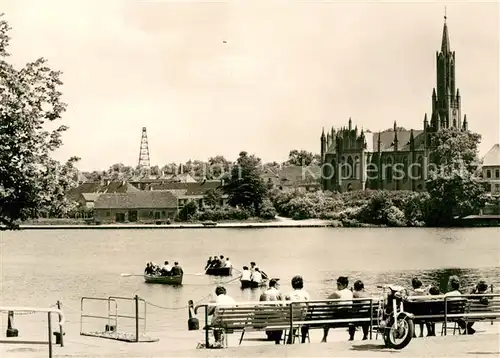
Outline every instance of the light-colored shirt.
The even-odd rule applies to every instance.
[[[243,270],[241,276],[241,280],[246,281],[250,281],[251,279],[251,274],[253,274],[249,271],[251,270]]]
[[[164,270],[168,272],[171,271],[172,268],[171,265],[164,265],[162,268],[162,270]]]
[[[338,292],[341,300],[348,300],[350,301],[341,302],[344,304],[351,304],[353,303],[352,298],[353,300],[353,292],[350,290],[346,288],[339,291]]]
[[[215,307],[215,309],[213,312],[213,316],[211,322],[212,324],[216,324],[218,321],[218,315],[219,307],[222,306],[229,305],[233,305],[237,302],[231,297],[227,295],[223,294],[217,296],[214,303],[209,306]]]
[[[268,288],[262,295],[261,294],[260,301],[280,301],[282,300],[282,296],[280,292],[274,287],[270,287],[272,288]]]
[[[457,290],[452,291],[448,292],[443,296],[462,296],[461,292]],[[449,301],[454,300],[462,300],[462,298],[460,297],[451,297],[447,300]]]
[[[295,301],[306,301],[310,300],[310,297],[308,292],[302,289],[296,289],[298,290],[294,290],[286,296],[287,301],[288,300]]]
[[[227,259],[224,265],[224,267],[232,267],[232,263],[228,260]]]
[[[258,271],[254,271],[251,276],[251,281],[252,281],[260,283],[262,280],[262,276],[260,272]]]

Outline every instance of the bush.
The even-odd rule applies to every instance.
[[[274,219],[277,214],[277,212],[272,203],[269,199],[265,199],[262,204],[261,208],[260,209],[260,217],[267,220],[271,220]]]

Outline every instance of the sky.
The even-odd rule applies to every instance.
[[[445,5],[452,50],[456,51],[456,77],[462,100],[462,114],[466,113],[470,129],[483,135],[480,153],[485,154],[492,145],[499,142],[499,2],[365,2],[242,0],[229,1],[27,0],[2,0],[0,7],[11,27],[10,61],[19,68],[29,61],[45,56],[52,68],[63,71],[63,99],[69,106],[60,122],[71,127],[63,136],[64,144],[54,155],[62,161],[74,155],[81,157],[80,170],[102,170],[117,162],[135,166],[138,162],[142,127],[147,127],[151,166],[223,155],[233,161],[242,150],[258,155],[264,161],[285,161],[291,149],[303,149],[319,153],[322,128],[346,126],[350,117],[358,127],[375,131],[391,128],[394,122],[405,128],[421,129],[425,112],[430,114],[432,88],[436,86],[435,52],[440,48]]]

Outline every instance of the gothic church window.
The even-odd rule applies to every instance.
[[[340,161],[341,171],[341,175],[342,179],[346,179],[347,177],[347,172],[346,167],[345,158],[346,157],[342,156]]]
[[[390,157],[388,157],[386,161],[385,172],[385,176],[388,184],[392,182],[392,169],[393,171],[392,164],[392,158]]]
[[[353,178],[354,176],[354,167],[353,160],[351,156],[348,156],[347,162],[347,166],[348,174],[347,174],[349,178]]]
[[[408,170],[408,158],[404,156],[402,164],[402,169],[403,173],[398,175],[402,175],[402,178],[403,182],[407,182],[408,176],[409,175]]]
[[[360,171],[360,161],[358,156],[356,156],[355,159],[355,170],[354,175],[355,173],[355,179],[359,179],[361,178]]]
[[[422,179],[423,177],[423,157],[421,156],[419,156],[417,162],[418,164],[416,168],[416,178],[418,179]]]

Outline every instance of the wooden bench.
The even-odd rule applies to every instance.
[[[500,294],[483,294],[481,295],[464,295],[455,297],[437,296],[422,296],[408,297],[404,305],[405,311],[414,314],[414,323],[432,323],[443,322],[441,334],[446,335],[448,322],[454,323],[453,332],[457,330],[457,322],[461,320],[466,322],[488,320],[494,321],[500,318]]]
[[[377,300],[366,298],[363,299],[354,299],[351,305],[346,306],[342,300],[310,301],[302,302],[280,301],[279,303],[266,301],[262,302],[240,303],[230,306],[218,306],[217,311],[217,318],[209,323],[208,318],[208,305],[199,305],[194,308],[195,315],[202,306],[205,310],[205,333],[206,347],[209,343],[209,330],[221,330],[227,335],[241,330],[240,345],[245,333],[251,331],[268,331],[285,330],[284,340],[288,330],[288,335],[293,335],[294,330],[304,326],[311,328],[322,328],[326,326],[334,328],[347,327],[351,324],[360,324],[364,323],[371,326],[376,319]],[[223,341],[227,347],[227,340]]]
[[[372,336],[373,325],[377,323],[377,312],[379,299],[375,298],[352,299],[352,304],[340,299],[321,301],[310,301],[308,304],[307,313],[303,320],[294,322],[295,324],[307,326],[311,329],[328,327],[331,328],[339,328],[348,327],[351,325],[361,325],[365,324],[369,326],[370,334],[370,340]]]

